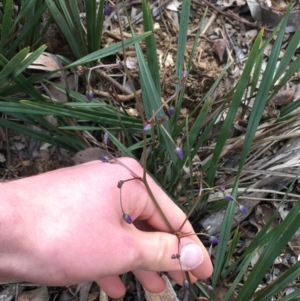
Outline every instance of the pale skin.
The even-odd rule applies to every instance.
[[[137,180],[126,182],[122,188],[122,200],[124,211],[134,220],[134,224],[128,224],[123,220],[120,202],[120,190],[116,187],[119,181],[129,179],[132,175],[125,165],[137,175],[143,177],[143,169],[134,159],[121,158],[119,163],[105,163],[96,161],[73,167],[61,169],[32,177],[1,184],[0,196],[2,205],[0,213],[0,280],[17,279],[47,285],[70,285],[94,280],[109,296],[116,298],[125,294],[125,287],[118,276],[131,270],[146,289],[152,292],[161,292],[166,286],[158,271],[166,271],[177,283],[182,284],[184,274],[182,273],[179,260],[170,257],[178,252],[178,239],[170,231],[150,197],[143,183]],[[180,239],[181,267],[185,270],[189,270],[192,282],[198,278],[205,279],[211,276],[213,269],[208,253],[196,235],[191,235]],[[186,216],[148,175],[149,186],[168,220],[175,231],[180,227]],[[193,233],[193,228],[187,221],[182,229],[183,233]]]

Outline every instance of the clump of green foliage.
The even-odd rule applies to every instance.
[[[238,200],[239,179],[248,156],[251,151],[255,134],[260,123],[263,111],[270,98],[282,88],[300,66],[300,58],[293,59],[300,36],[300,28],[296,31],[282,57],[279,59],[288,13],[281,23],[268,38],[264,41],[264,30],[258,33],[240,78],[221,104],[215,106],[213,93],[224,76],[230,63],[225,66],[223,71],[199,103],[198,107],[183,120],[180,117],[180,109],[184,106],[185,80],[188,76],[206,12],[200,22],[191,56],[185,67],[184,57],[188,31],[191,0],[182,1],[177,57],[174,78],[175,90],[169,104],[174,108],[171,116],[167,116],[161,100],[162,96],[159,68],[156,52],[156,43],[149,4],[142,0],[144,33],[136,35],[131,28],[132,37],[101,49],[102,29],[104,18],[104,0],[97,6],[96,0],[85,1],[86,15],[85,27],[80,20],[77,1],[27,0],[19,1],[17,6],[12,0],[4,0],[0,9],[1,38],[0,44],[0,125],[24,134],[72,151],[78,151],[86,148],[89,144],[83,135],[74,134],[86,132],[93,136],[94,131],[102,131],[108,135],[110,142],[122,155],[138,158],[143,151],[144,167],[176,202],[177,196],[184,196],[187,200],[187,205],[178,204],[188,214],[194,214],[208,207],[208,193],[193,192],[195,178],[207,191],[214,189],[215,176],[222,153],[238,110],[243,103],[246,90],[250,91],[248,97],[254,100],[250,115],[247,120],[247,128],[240,156],[239,166],[232,188],[231,195],[233,199]],[[216,288],[220,280],[235,279],[223,300],[227,301],[234,293],[237,301],[253,300],[258,301],[268,300],[289,285],[300,273],[300,261],[289,269],[280,277],[261,291],[256,291],[269,268],[299,227],[300,202],[295,203],[285,220],[273,229],[269,231],[270,221],[259,233],[237,261],[231,264],[231,259],[239,241],[240,235],[238,229],[228,247],[236,204],[228,201],[214,261],[214,273],[211,280],[212,287]],[[47,49],[43,39],[48,27],[55,21],[77,59],[71,62],[60,56],[62,67],[60,71],[73,70],[81,66],[88,70],[96,66],[100,59],[113,55],[134,44],[138,61],[142,99],[136,98],[139,105],[139,117],[129,116],[107,100],[97,98],[87,101],[84,94],[53,83],[49,77],[58,70],[48,72],[30,73],[25,70]],[[192,160],[207,140],[214,125],[224,110],[228,112],[220,130],[212,156],[204,165],[199,167],[196,176],[192,169]],[[41,82],[47,85],[53,85],[60,91],[67,94],[71,102],[62,103],[55,99],[49,99],[38,87]],[[264,73],[259,81],[265,48],[276,34],[277,36]],[[241,288],[239,285],[255,253],[258,249],[263,249],[261,256]],[[294,116],[290,113],[299,106],[300,101],[296,101],[283,110],[276,122],[292,120]],[[300,295],[300,288],[281,300],[296,300]],[[59,123],[57,127],[47,121],[44,115],[54,115]],[[213,300],[214,291],[208,292],[198,283],[197,285],[209,300]],[[82,72],[82,82],[92,89],[92,85],[88,80],[88,72]],[[42,27],[40,22],[47,10],[51,16]],[[183,138],[179,153],[178,146],[174,142],[179,135]],[[127,138],[124,145],[115,133],[121,133]],[[46,131],[40,132],[26,125],[37,125]],[[139,43],[144,39],[146,46],[145,54]],[[85,125],[78,125],[76,120],[85,120]],[[146,156],[149,149],[152,155]],[[214,111],[210,110],[214,104]]]

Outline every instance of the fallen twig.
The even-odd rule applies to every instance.
[[[219,13],[223,15],[228,17],[232,17],[238,21],[249,26],[250,27],[262,29],[260,28],[263,28],[256,23],[253,23],[248,21],[243,18],[242,18],[230,10],[226,11],[224,11],[219,8],[210,2],[210,0],[194,0],[198,3],[202,1],[210,7],[217,11]],[[272,31],[272,29],[269,29],[265,27],[262,27],[267,31]]]

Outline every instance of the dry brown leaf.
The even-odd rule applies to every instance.
[[[267,26],[271,28],[275,27],[279,24],[283,17],[286,10],[286,8],[276,7],[277,6],[267,7],[262,5],[261,8],[261,20],[264,26],[266,25]],[[288,20],[286,28],[286,32],[295,32],[298,27],[300,24],[300,10],[296,10],[291,12],[289,17]]]
[[[228,45],[226,40],[224,39],[219,39],[214,43],[213,48],[214,53],[216,54],[220,62],[220,63],[224,63],[226,59],[226,51],[227,45]]]
[[[179,301],[170,281],[167,276],[164,275],[162,276],[166,282],[166,287],[163,292],[157,293],[151,293],[146,290],[145,291],[145,296],[147,301]]]
[[[214,301],[220,301],[224,300],[224,298],[227,293],[229,289],[229,287],[224,286],[226,285],[221,284],[217,286],[214,290]],[[229,299],[229,301],[234,301],[234,297],[232,295]]]
[[[74,162],[76,166],[77,165],[89,162],[95,160],[99,160],[99,157],[102,156],[106,156],[107,154],[107,152],[97,147],[91,147],[84,150],[78,152],[71,158]]]
[[[59,85],[67,88],[70,90],[75,90],[76,84],[75,76],[73,73],[69,73],[65,78],[65,79],[61,77],[57,79],[56,79],[52,81]],[[67,102],[68,100],[66,93],[61,92],[53,86],[51,84],[48,88],[48,89],[50,93],[49,97],[50,97],[62,102]],[[66,86],[65,80],[67,81],[67,85]]]
[[[30,69],[34,69],[38,70],[51,71],[59,69],[62,67],[60,62],[57,56],[47,52],[43,52],[32,64],[27,67]],[[26,56],[28,57],[31,53],[30,53]]]
[[[88,299],[89,293],[92,283],[91,281],[87,281],[89,282],[85,282],[78,285],[76,289],[76,295],[79,291],[79,301],[86,301]]]
[[[0,163],[6,162],[6,160],[5,156],[1,153],[0,154]]]
[[[181,6],[181,2],[177,1],[178,0],[174,0],[170,2],[166,7],[166,9],[173,11],[178,11],[179,6]]]
[[[228,7],[232,6],[236,4],[238,6],[244,5],[246,2],[246,0],[219,0],[217,3],[217,5],[220,5],[224,7]]]
[[[295,85],[291,87],[286,87],[281,89],[270,101],[275,105],[281,106],[283,105],[287,105],[293,101],[295,95],[296,89]]]
[[[34,290],[26,291],[22,292],[18,297],[18,301],[47,301],[49,297],[48,290],[46,286],[42,286]]]
[[[18,286],[18,283],[13,284],[13,282],[0,292],[0,301],[12,301],[14,299],[16,292],[21,293],[24,289],[24,287],[22,287]],[[2,181],[1,179],[1,182],[5,182],[7,181]]]
[[[99,301],[108,301],[108,296],[101,288],[100,290]]]

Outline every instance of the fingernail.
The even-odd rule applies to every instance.
[[[192,269],[196,267],[201,264],[204,258],[204,256],[202,250],[200,246],[196,244],[188,244],[183,247],[181,251],[180,258],[181,264],[183,268],[188,269]]]

